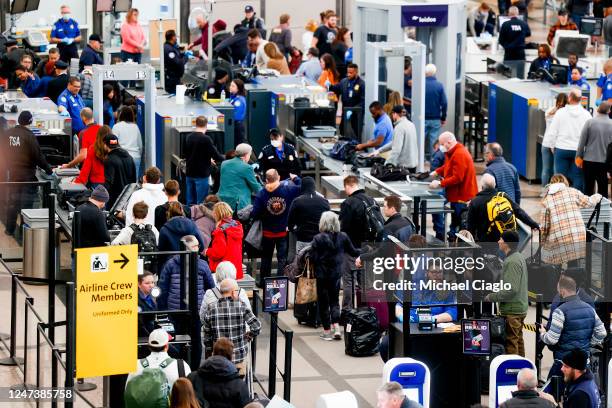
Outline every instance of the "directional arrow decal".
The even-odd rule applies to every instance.
[[[120,268],[121,269],[122,269],[129,263],[129,259],[126,257],[124,253],[121,253],[121,258],[123,259],[118,259],[114,260],[114,263],[120,263],[122,264]]]

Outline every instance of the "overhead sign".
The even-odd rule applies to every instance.
[[[136,370],[137,352],[137,322],[138,304],[137,245],[127,245],[77,249],[76,294],[76,378],[85,378],[129,373]]]
[[[424,5],[414,6],[410,6],[402,6],[402,27],[410,26],[421,27],[427,26],[440,27],[446,27],[448,24],[448,5]]]

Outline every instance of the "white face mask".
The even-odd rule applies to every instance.
[[[271,141],[271,145],[276,148],[278,148],[282,146],[282,141],[277,139]]]
[[[68,12],[67,14],[63,14],[62,17],[64,21],[68,21],[70,19],[70,15]]]
[[[449,150],[445,147],[447,146],[442,145],[441,144],[439,148],[441,152],[445,153]]]

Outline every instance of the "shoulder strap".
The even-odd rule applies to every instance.
[[[144,358],[140,360],[141,365],[143,368],[143,369],[148,367],[149,365],[148,359]]]
[[[175,359],[171,357],[169,357],[163,361],[159,366],[160,368],[164,369],[170,365]]]
[[[131,224],[129,227],[134,231],[132,232],[138,232],[136,231],[140,228],[135,224]]]
[[[213,287],[215,288],[212,288],[213,293],[216,297],[217,299],[221,299],[222,296],[220,291],[217,287]]]
[[[185,377],[185,373],[184,360],[182,359],[178,359],[177,362],[178,372],[179,378],[181,378]]]

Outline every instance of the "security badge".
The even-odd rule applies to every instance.
[[[291,161],[295,160],[294,159],[293,155],[289,155],[289,160]]]
[[[176,55],[174,52],[171,52],[168,54],[169,58],[174,59]]]

